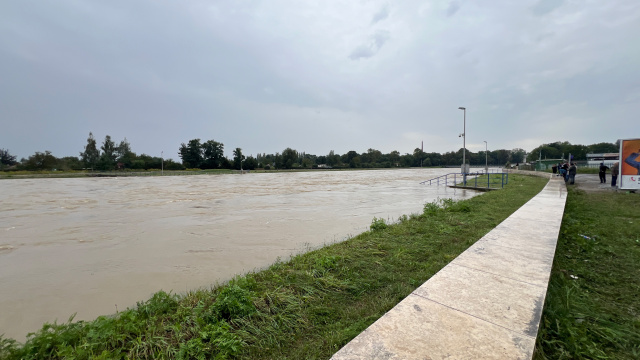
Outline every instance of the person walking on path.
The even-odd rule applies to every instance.
[[[611,170],[611,175],[612,179],[611,182],[611,186],[614,187],[616,186],[617,179],[619,172],[619,162],[615,162],[612,167]]]
[[[606,183],[606,170],[610,168],[606,166],[605,166],[603,162],[600,165],[599,169],[599,173],[600,183]]]
[[[577,168],[575,164],[576,163],[571,163],[571,164],[568,171],[568,176],[569,184],[572,185],[575,183],[575,176],[577,172]]]
[[[556,176],[558,168],[557,164],[554,164],[552,167],[552,171],[554,176]]]

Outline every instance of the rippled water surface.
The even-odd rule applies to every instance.
[[[160,289],[181,292],[225,281],[234,275],[271,264],[279,257],[284,258],[307,249],[338,241],[367,230],[373,217],[396,219],[400,215],[421,212],[423,204],[439,197],[464,198],[474,196],[475,192],[420,185],[419,182],[449,172],[454,169],[413,169],[409,170],[337,171],[256,174],[113,178],[2,180],[0,187],[0,333],[23,341],[26,333],[39,329],[44,321],[66,321],[72,313],[77,313],[76,319],[89,319],[129,307]]]

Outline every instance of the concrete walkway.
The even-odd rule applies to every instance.
[[[534,348],[567,195],[565,183],[557,178],[552,178],[543,190],[490,232],[478,241],[339,351],[331,358],[336,360],[359,359],[531,359]]]

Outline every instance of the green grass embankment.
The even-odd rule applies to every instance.
[[[59,324],[47,324],[37,333],[29,335],[25,344],[18,344],[9,339],[0,339],[0,359],[54,359],[63,358],[86,359],[158,358],[185,359],[327,359],[344,345],[541,190],[548,179],[510,174],[509,185],[503,189],[458,202],[447,200],[426,204],[423,213],[402,217],[398,224],[388,225],[381,219],[373,219],[371,230],[346,241],[297,256],[286,262],[278,262],[267,269],[236,278],[224,285],[180,295],[158,292],[149,300],[115,315],[100,317],[94,321]]]
[[[640,198],[638,194],[622,192],[588,192],[569,186],[569,192],[538,337],[534,359],[640,359]]]

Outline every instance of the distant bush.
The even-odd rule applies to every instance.
[[[388,226],[383,218],[378,218],[374,217],[370,226],[370,230],[373,231],[377,231],[382,230],[387,228]]]
[[[427,203],[426,202],[424,206],[423,213],[426,215],[435,215],[440,209],[440,207],[437,200],[434,200],[434,201]]]
[[[471,212],[471,207],[468,202],[463,200],[459,201],[455,201],[449,198],[444,199],[439,199],[435,201],[425,204],[422,212],[426,215],[435,215],[438,211],[455,212]]]
[[[174,312],[178,306],[178,295],[164,292],[163,290],[156,292],[147,302],[137,302],[137,312],[145,318],[149,318]]]
[[[252,301],[252,293],[236,284],[230,284],[222,290],[218,296],[215,303],[213,304],[213,308],[217,314],[221,319],[231,319],[243,317],[254,313],[256,309]]]

